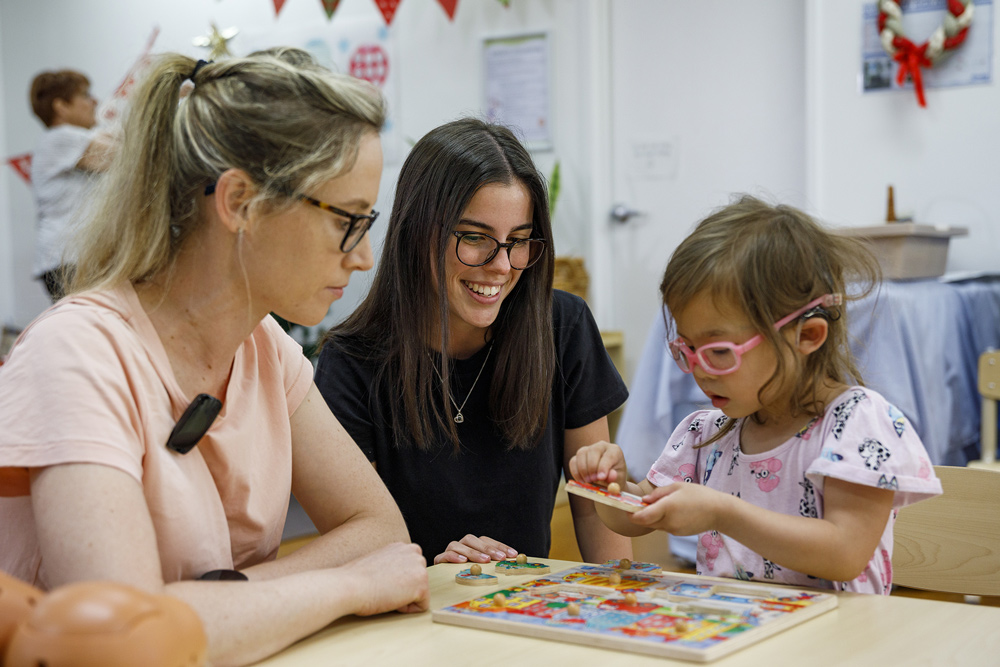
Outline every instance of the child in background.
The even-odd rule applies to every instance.
[[[618,481],[622,489],[643,497],[650,506],[632,515],[598,503],[598,513],[608,526],[624,535],[640,535],[658,529],[679,535],[699,534],[697,568],[699,574],[880,594],[890,593],[893,522],[897,508],[942,493],[923,444],[902,413],[879,394],[863,386],[849,352],[844,304],[845,278],[860,282],[863,297],[878,285],[879,271],[869,252],[854,240],[829,233],[803,212],[746,196],[705,219],[671,256],[661,286],[664,304],[673,317],[677,338],[668,345],[681,370],[691,374],[716,409],[694,412],[677,427],[643,482],[628,483],[625,460],[619,446],[604,442],[581,449],[569,464],[576,480],[604,484]]]

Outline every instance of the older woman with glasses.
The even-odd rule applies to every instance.
[[[268,313],[306,324],[320,322],[355,272],[373,266],[368,237],[383,164],[378,132],[385,118],[382,97],[366,83],[322,69],[304,52],[282,52],[212,64],[169,53],[155,62],[128,115],[121,150],[109,173],[93,217],[82,232],[78,267],[68,296],[28,326],[0,371],[0,568],[43,589],[83,580],[105,580],[175,596],[194,608],[205,627],[212,664],[243,664],[257,661],[344,615],[427,609],[426,565],[388,491],[326,406],[312,380],[313,366]],[[290,491],[301,502],[323,535],[304,548],[276,561]]]
[[[319,359],[316,382],[330,407],[377,470],[400,507],[414,541],[420,544],[429,562],[484,563],[517,555],[547,556],[550,548],[550,521],[560,476],[579,447],[610,438],[606,416],[625,401],[627,391],[604,348],[596,325],[583,299],[553,289],[553,244],[545,184],[524,147],[507,128],[465,118],[434,129],[414,146],[401,170],[383,253],[370,294],[347,320],[329,333]],[[632,556],[630,542],[603,527],[590,502],[571,500],[576,535],[584,558],[591,561]]]

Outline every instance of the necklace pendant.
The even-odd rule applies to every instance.
[[[461,412],[458,412],[454,418],[454,422],[460,424],[464,422],[464,417]]]

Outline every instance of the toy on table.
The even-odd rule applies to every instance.
[[[70,665],[77,667],[116,667],[140,664],[152,667],[184,665],[196,667],[207,664],[207,638],[200,619],[190,606],[173,596],[152,594],[126,585],[110,582],[81,582],[66,585],[46,593],[0,571],[0,663],[10,667],[28,667]]]
[[[648,574],[658,574],[662,572],[662,568],[659,564],[637,561],[632,561],[628,558],[619,560],[615,559],[609,559],[602,564],[607,567],[611,567],[620,570],[633,570]]]
[[[432,612],[432,621],[673,658],[705,662],[717,659],[837,607],[837,598],[832,594],[773,585],[674,573],[649,574],[633,569],[622,569],[606,565],[582,565],[512,585],[495,594],[485,595]],[[618,585],[611,584],[612,574],[622,579]]]
[[[494,567],[495,573],[504,575],[545,574],[550,572],[550,567],[544,563],[534,562],[528,562],[526,554],[518,554],[514,561],[506,560],[498,561]]]
[[[472,564],[469,568],[460,571],[455,578],[456,582],[463,585],[470,585],[474,586],[485,585],[492,585],[497,583],[498,579],[496,576],[482,572],[482,566],[478,564]]]
[[[632,494],[620,492],[620,487],[615,483],[608,484],[608,489],[591,484],[571,480],[566,483],[566,491],[573,494],[632,513],[649,506],[640,497]],[[618,493],[612,493],[614,487],[618,487]]]

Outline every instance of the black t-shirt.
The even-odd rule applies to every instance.
[[[453,361],[451,380],[456,403],[461,406],[481,369],[482,373],[462,409],[464,422],[456,426],[462,446],[459,454],[444,433],[429,451],[421,451],[414,445],[396,444],[387,404],[393,399],[385,387],[372,387],[374,370],[370,364],[345,352],[351,344],[327,343],[320,356],[315,381],[332,411],[376,468],[404,515],[412,540],[420,545],[429,563],[452,542],[468,534],[490,536],[529,556],[547,557],[550,546],[550,521],[563,464],[564,430],[586,426],[622,405],[629,393],[604,348],[596,323],[583,299],[557,290],[553,299],[554,337],[557,361],[547,428],[538,444],[530,450],[509,449],[498,428],[488,417],[489,392],[494,365],[487,346],[468,359]]]

